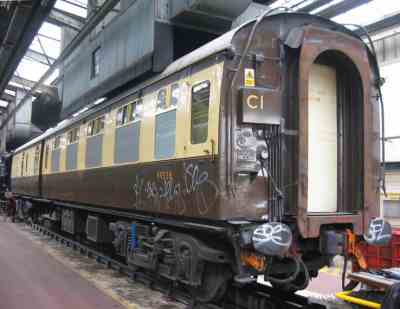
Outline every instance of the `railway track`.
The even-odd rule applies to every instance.
[[[189,309],[242,309],[246,308],[251,309],[322,309],[327,307],[322,305],[310,304],[307,298],[299,295],[293,294],[283,293],[261,284],[257,283],[244,286],[232,284],[228,289],[226,296],[221,302],[204,304],[194,303],[191,299],[190,295],[182,288],[165,279],[157,277],[131,267],[117,260],[112,258],[105,253],[52,231],[45,227],[34,223],[31,227],[33,231],[38,232],[49,237],[63,245],[91,258],[95,259],[97,262],[128,276],[137,282],[141,282],[150,288],[161,292],[179,302],[186,304]]]

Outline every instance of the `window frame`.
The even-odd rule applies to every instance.
[[[40,145],[36,145],[35,147],[34,160],[34,172],[33,170],[34,175],[38,175],[39,174],[40,166]]]
[[[193,145],[200,145],[206,143],[209,138],[209,132],[210,118],[210,110],[212,94],[212,84],[211,80],[207,79],[200,81],[193,84],[191,88],[190,95],[190,144]],[[206,140],[195,143],[193,141],[193,112],[192,114],[193,108],[193,98],[194,90],[195,88],[203,83],[207,83],[208,84],[209,92],[208,107],[207,120],[207,134],[205,139]]]
[[[69,145],[74,144],[79,142],[80,132],[80,126],[76,127],[74,127],[74,128],[68,131],[67,136],[67,144]]]
[[[62,134],[55,136],[53,142],[53,151],[57,150],[61,148],[61,142]]]
[[[24,166],[25,152],[22,152],[21,159],[20,173],[21,177],[24,176]]]
[[[48,165],[48,161],[49,157],[50,147],[49,143],[46,143],[45,146],[45,152],[44,156],[45,164],[45,168],[47,171]]]
[[[142,116],[142,112],[138,117],[133,117],[133,114],[137,115],[136,114],[136,109],[138,105],[143,105],[143,100],[141,99],[137,99],[135,100],[130,102],[122,106],[117,109],[116,119],[115,123],[117,128],[122,127],[141,120],[143,115]],[[119,114],[122,114],[121,119],[118,118],[120,118]],[[129,113],[130,110],[130,115]]]
[[[104,114],[102,115],[90,120],[86,126],[86,136],[87,138],[99,135],[104,133],[105,129],[105,119],[106,114]],[[98,125],[103,124],[100,126]],[[90,127],[90,131],[89,129]]]
[[[171,84],[170,89],[170,102],[169,107],[177,108],[180,102],[181,87],[180,83],[178,82],[174,82],[176,83]],[[174,100],[173,91],[174,89],[172,88],[176,87],[176,85],[179,90],[179,96],[175,99],[177,100],[176,104],[173,104],[173,98]]]
[[[92,52],[91,57],[91,79],[93,79],[100,75],[100,58],[101,46],[97,46]]]
[[[156,104],[155,109],[156,107],[156,113],[162,112],[168,109],[169,108],[168,97],[168,87],[166,87],[159,89],[157,92]],[[161,93],[165,92],[164,99],[164,106],[159,106],[160,96]]]
[[[28,169],[29,157],[29,152],[27,151],[25,158],[25,174],[27,177],[28,173]]]

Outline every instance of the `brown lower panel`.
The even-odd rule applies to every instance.
[[[35,196],[39,196],[39,176],[27,176],[29,177],[25,177],[11,178],[11,191],[18,194],[28,195]]]
[[[218,183],[218,161],[212,162],[208,159],[199,159],[195,160],[174,161],[144,165],[136,164],[93,169],[47,175],[43,176],[43,198],[79,203],[134,210],[140,210],[152,213],[162,213],[166,214],[215,219],[220,217],[220,187]]]

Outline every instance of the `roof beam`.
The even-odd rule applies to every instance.
[[[13,116],[28,100],[32,94],[34,92],[42,87],[43,83],[49,78],[58,67],[59,65],[63,63],[66,58],[69,57],[76,48],[91,32],[104,18],[114,7],[118,2],[120,0],[106,0],[102,6],[94,13],[84,25],[82,29],[78,33],[72,40],[63,50],[61,54],[53,64],[43,75],[40,79],[32,88],[16,107],[9,113],[6,119],[1,122],[0,129],[2,129]]]
[[[15,92],[18,91],[27,91],[27,88],[25,88],[21,86],[18,85],[20,84],[8,84],[5,89],[7,89]],[[37,96],[41,93],[36,92],[32,95],[35,96]]]
[[[34,36],[42,24],[55,2],[55,0],[48,0],[46,1],[29,1],[17,2],[24,5],[17,6],[12,18],[9,23],[7,32],[0,45],[0,94],[4,90],[21,59],[32,42]],[[10,46],[13,48],[6,48]],[[22,29],[22,31],[17,30]]]
[[[34,86],[35,82],[16,75],[13,75],[10,81],[10,82],[18,84],[24,86],[22,87],[27,89],[25,90],[28,90],[32,88]]]
[[[51,40],[56,42],[60,42],[61,40],[58,39],[44,34],[42,33],[37,33],[37,35],[35,36],[43,37],[43,38]]]
[[[28,58],[35,61],[45,65],[49,65],[49,61],[51,66],[52,63],[54,63],[55,59],[37,51],[30,49],[28,49],[24,57]]]
[[[62,27],[67,27],[72,29],[78,31],[82,28],[85,22],[85,18],[56,8],[53,8],[50,13],[47,19],[48,22],[56,25]]]
[[[15,96],[12,95],[4,92],[0,97],[0,101],[1,100],[9,102],[14,102],[15,100]]]
[[[21,87],[16,87],[20,90],[27,91],[25,92],[30,92],[37,82],[21,77],[22,76],[13,75],[10,81],[12,83],[23,86]],[[40,85],[36,90],[41,91],[46,91],[48,87],[49,86],[44,85]],[[12,85],[10,86],[14,86],[16,85]]]
[[[372,1],[373,0],[347,0],[338,3],[334,5],[330,6],[323,10],[317,13],[319,15],[326,18],[332,18],[336,16],[340,15],[353,9],[360,6],[368,3]]]
[[[364,27],[368,32],[369,33],[376,33],[398,26],[400,26],[400,13],[387,17],[375,22],[368,25]],[[362,36],[365,34],[361,31],[357,29],[356,33]]]
[[[64,2],[80,8],[83,9],[87,9],[87,6],[85,6],[81,4],[79,4],[75,2],[68,0],[60,0]]]
[[[270,5],[277,1],[278,0],[254,0],[254,2],[265,5]]]
[[[317,0],[305,6],[298,10],[298,12],[301,12],[308,13],[325,5],[328,4],[334,0]]]

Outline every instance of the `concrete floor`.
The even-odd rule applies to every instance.
[[[335,269],[328,269],[326,270],[320,271],[318,278],[313,279],[307,289],[307,291],[324,294],[335,294],[338,292],[342,291],[341,284],[341,273]]]
[[[41,248],[33,243],[21,233],[16,225],[0,220],[0,308],[15,309],[37,308],[44,309],[69,309],[73,308],[98,309],[122,309],[123,307],[108,296],[104,294],[93,285],[49,255]]]
[[[3,222],[0,217],[0,308],[12,309],[17,308],[39,308],[43,309],[80,308],[110,308],[137,308],[180,309],[184,307],[165,298],[162,294],[150,291],[142,285],[131,282],[126,278],[86,257],[51,240],[47,237],[32,232],[29,227]],[[318,278],[312,280],[306,292],[314,295],[314,293],[334,297],[335,293],[341,291],[340,267],[322,269]]]

